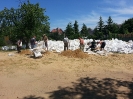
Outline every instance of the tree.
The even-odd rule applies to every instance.
[[[101,16],[100,15],[99,23],[98,21],[98,26],[97,27],[99,32],[103,32],[104,24],[104,23]]]
[[[98,39],[103,39],[104,37],[103,33],[104,31],[104,23],[101,16],[100,17],[97,27],[95,29],[94,34],[97,40]]]
[[[107,27],[105,27],[109,30],[108,31],[112,32],[112,27],[113,21],[110,15],[107,22]]]
[[[81,36],[86,37],[88,36],[88,31],[87,27],[83,22],[83,25],[81,29]]]
[[[75,19],[74,28],[73,26],[74,30],[74,39],[78,37],[79,35],[78,23]]]
[[[4,24],[4,20],[6,21],[5,24],[6,22],[6,27],[3,28],[5,28],[11,26],[13,29],[10,34],[11,35],[10,39],[11,38],[15,36],[15,38],[18,38],[25,39],[26,43],[26,47],[28,48],[28,44],[30,39],[33,35],[36,35],[38,37],[42,35],[41,31],[42,32],[43,30],[47,31],[45,30],[49,31],[49,21],[48,23],[49,17],[44,14],[44,13],[46,10],[47,9],[40,8],[39,4],[38,3],[36,4],[32,4],[27,0],[27,3],[25,3],[21,4],[20,8],[16,9],[12,8],[8,10],[9,9],[3,9],[5,10],[1,11],[0,15],[2,15],[2,17],[0,17],[1,23]],[[42,29],[42,25],[44,25],[43,27]]]
[[[93,31],[93,39],[97,39],[98,37],[97,38],[98,32],[97,27],[95,27]]]
[[[21,26],[22,24],[21,29],[23,30],[24,28],[23,35],[24,33],[24,37],[26,37],[26,42],[28,42],[33,35],[39,35],[38,32],[39,30],[40,32],[42,24],[45,24],[47,26],[49,25],[48,22],[49,17],[45,15],[44,14],[45,9],[41,8],[40,8],[38,3],[34,5],[35,4],[31,4],[28,0],[28,2],[23,4],[21,7],[22,22]]]
[[[74,37],[74,30],[71,22],[69,23],[68,24],[65,31],[65,37],[66,35],[69,39],[73,39]]]
[[[112,25],[112,33],[114,34],[118,34],[119,32],[119,28],[118,24],[114,23]]]
[[[124,34],[128,32],[128,33],[132,33],[133,31],[133,18],[131,18],[127,20],[123,23],[122,24],[120,28],[120,33]]]
[[[48,21],[47,23],[43,24],[42,25],[40,28],[40,30],[38,32],[39,36],[38,34],[38,39],[41,40],[42,39],[42,35],[45,34],[48,36],[50,36],[50,26],[48,25],[50,25]]]

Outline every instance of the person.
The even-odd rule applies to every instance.
[[[47,38],[46,34],[44,34],[43,37],[44,44],[46,48],[47,52],[48,50],[48,36]]]
[[[17,50],[19,54],[21,51],[22,44],[22,40],[20,38],[17,42]]]
[[[92,52],[93,51],[96,49],[96,43],[94,38],[93,41],[92,40],[90,47]]]
[[[80,50],[84,51],[84,40],[83,39],[79,37],[80,46]]]
[[[96,49],[98,51],[99,51],[101,46],[101,42],[99,42],[101,41],[97,42]]]
[[[69,42],[69,40],[67,36],[66,36],[63,41],[64,43],[64,51],[68,50]]]
[[[101,40],[100,41],[101,45],[100,49],[101,51],[105,49],[104,48],[106,45],[105,41]]]
[[[36,36],[33,36],[33,37],[30,42],[31,46],[31,50],[32,49],[36,47]]]

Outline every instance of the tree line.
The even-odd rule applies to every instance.
[[[107,21],[106,22],[106,23],[103,21],[101,16],[100,15],[99,22],[97,22],[97,26],[94,29],[88,28],[87,27],[83,22],[83,24],[81,28],[81,31],[79,31],[78,27],[78,23],[75,19],[75,23],[74,24],[70,23],[68,23],[68,24],[65,31],[65,35],[69,37],[70,39],[74,39],[80,36],[81,37],[83,37],[89,39],[108,39],[117,38],[122,39],[124,37],[133,37],[133,18],[131,18],[127,20],[121,24],[114,23],[111,17],[112,16],[109,16]]]
[[[124,35],[133,36],[131,35],[133,32],[133,18],[131,18],[127,20],[120,25],[116,23],[114,23],[110,15],[106,23],[103,21],[101,16],[100,15],[99,21],[94,29],[88,28],[83,22],[83,24],[80,31],[79,32],[79,27],[78,22],[76,19],[73,25],[70,21],[67,25],[66,28],[62,34],[56,33],[51,33],[50,30],[49,16],[45,15],[46,9],[40,7],[39,3],[33,4],[31,4],[29,0],[28,0],[25,2],[20,4],[19,8],[15,9],[13,8],[7,9],[6,7],[2,10],[0,12],[0,46],[6,45],[6,43],[4,41],[4,37],[7,36],[8,36],[13,45],[18,39],[22,39],[23,41],[23,43],[25,43],[28,49],[28,44],[31,38],[36,34],[37,40],[41,40],[42,36],[44,33],[48,35],[49,39],[56,40],[61,40],[66,36],[70,39],[76,39],[79,37],[87,38],[88,39],[92,38],[93,39],[102,39],[121,38],[123,34]]]

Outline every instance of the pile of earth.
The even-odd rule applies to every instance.
[[[86,53],[85,53],[79,49],[77,49],[73,51],[71,50],[64,51],[59,54],[61,55],[69,57],[80,58],[87,58],[89,55]]]
[[[78,58],[87,58],[89,55],[86,53],[85,53],[79,49],[77,49],[73,51],[71,50],[64,51],[59,54],[60,55],[69,57]],[[27,50],[20,50],[22,51],[18,54],[25,55],[32,55],[34,53],[32,51],[25,49]],[[45,54],[50,54],[50,52],[48,51],[46,51]],[[44,53],[43,52],[43,54],[44,54]]]

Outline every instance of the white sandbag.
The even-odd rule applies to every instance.
[[[88,50],[87,53],[90,54],[98,55],[98,54],[92,51]]]
[[[105,51],[109,53],[110,52],[124,53],[129,54],[127,53],[132,53],[133,47],[133,41],[131,40],[128,42],[126,42],[121,40],[115,39],[111,39],[113,40],[104,40],[106,44],[105,48],[103,49],[107,50]],[[60,52],[64,51],[64,45],[63,41],[55,41],[49,40],[48,43],[48,50],[51,51],[55,51],[60,53]],[[73,40],[69,40],[70,47],[69,45],[69,50],[74,50],[79,49],[80,42],[79,44],[79,39],[75,39]],[[91,42],[94,40],[92,39],[85,39],[84,41],[85,43],[84,52],[86,52],[86,48],[90,47],[86,44],[89,42]],[[44,43],[41,43],[44,41],[40,41],[38,45],[41,46],[40,48],[42,48],[43,45],[44,47]],[[98,42],[101,40],[96,40],[96,42]]]
[[[16,49],[16,46],[10,46],[9,49],[14,50]]]
[[[103,56],[107,56],[107,52],[105,51],[97,51],[96,53]]]
[[[42,56],[41,52],[39,52],[35,51],[34,53],[35,57],[41,57]]]
[[[2,50],[7,50],[5,51],[9,50],[9,47],[8,46],[4,46],[3,45]]]

